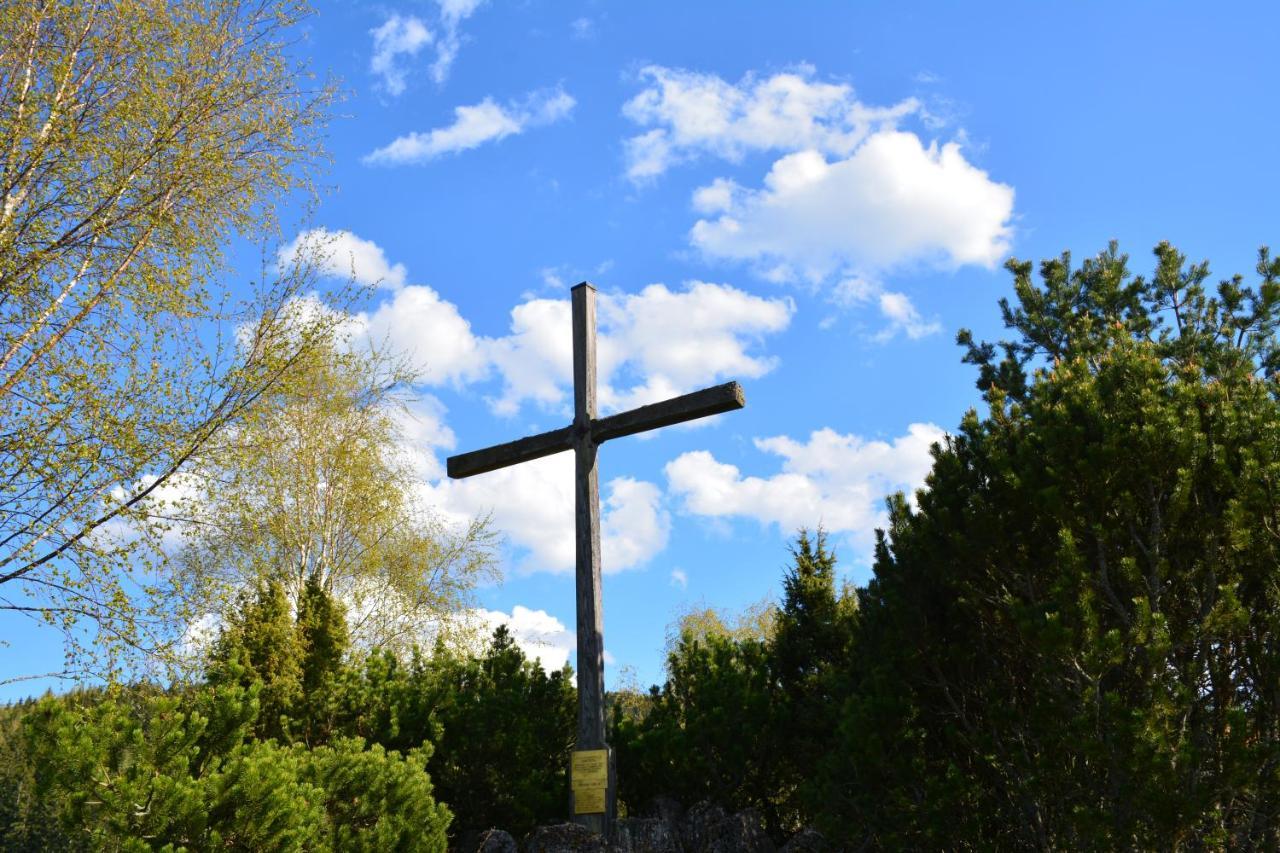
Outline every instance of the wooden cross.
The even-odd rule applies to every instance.
[[[574,420],[570,426],[449,458],[446,467],[451,479],[472,476],[572,449],[575,454],[575,488],[578,724],[575,768],[592,766],[584,759],[603,758],[607,767],[607,790],[589,795],[583,785],[592,784],[583,769],[573,781],[575,802],[570,805],[575,820],[602,835],[611,835],[615,809],[616,776],[605,735],[599,497],[596,459],[598,446],[608,440],[737,409],[746,405],[742,389],[735,381],[603,418],[597,418],[595,288],[585,281],[572,288]]]

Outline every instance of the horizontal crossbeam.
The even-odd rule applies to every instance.
[[[742,408],[746,405],[743,390],[737,382],[730,382],[592,421],[590,438],[597,445],[613,439]],[[574,442],[574,430],[571,426],[447,458],[447,474],[454,479],[469,477],[572,449]]]
[[[609,440],[708,416],[743,408],[745,404],[745,398],[741,386],[736,382],[730,382],[638,408],[594,421],[592,425],[592,436],[597,445]]]
[[[447,458],[447,472],[450,477],[456,479],[484,473],[572,449],[573,445],[573,427],[559,429]]]

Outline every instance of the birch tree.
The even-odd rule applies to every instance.
[[[330,335],[333,315],[321,313],[300,324],[287,307],[312,284],[306,263],[278,278],[270,268],[243,303],[230,299],[223,249],[233,237],[274,234],[274,203],[285,194],[309,188],[331,86],[317,86],[289,53],[304,8],[291,0],[97,0],[13,0],[0,5],[0,612],[42,620],[67,632],[68,664],[62,675],[115,672],[121,651],[161,652],[174,618],[156,598],[155,567],[144,556],[151,539],[147,504],[210,439],[229,426],[307,350]],[[126,526],[133,536],[107,535]]]
[[[263,583],[277,583],[295,605],[311,583],[344,604],[351,638],[356,648],[406,648],[446,629],[461,628],[457,613],[467,605],[474,585],[494,576],[494,535],[483,517],[458,526],[442,520],[432,508],[424,488],[429,456],[409,441],[406,429],[414,415],[408,394],[416,375],[385,355],[341,341],[334,346],[314,349],[235,426],[204,448],[194,466],[187,494],[178,503],[178,513],[185,521],[180,565],[186,593],[214,617],[246,590]]]

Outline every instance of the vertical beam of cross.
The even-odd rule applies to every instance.
[[[610,836],[615,812],[616,779],[605,735],[600,519],[597,456],[598,446],[609,440],[744,407],[743,389],[734,381],[607,417],[598,418],[596,362],[596,291],[585,281],[572,289],[574,420],[571,426],[448,458],[447,469],[451,479],[472,476],[572,449],[575,456],[575,505],[578,715],[577,751],[605,750],[608,787],[589,800],[601,809],[585,813],[586,790],[580,803],[575,787],[574,820],[603,835]]]
[[[595,289],[584,283],[572,289],[574,401],[573,445],[575,457],[575,503],[578,696],[579,700],[578,749],[605,749],[603,651],[603,631],[597,446],[591,427],[597,417],[596,320]]]

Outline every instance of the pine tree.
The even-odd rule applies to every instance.
[[[813,770],[829,752],[834,733],[839,675],[847,665],[851,650],[857,601],[852,594],[838,595],[836,584],[836,554],[827,547],[826,533],[819,528],[814,538],[801,529],[791,550],[792,563],[783,579],[784,596],[769,651],[779,693],[780,718],[789,722],[778,731],[777,759],[784,782],[779,783],[780,810],[786,814],[786,829],[796,829],[813,807],[821,807],[820,796],[812,792]]]
[[[874,579],[862,595],[857,648],[837,747],[826,764],[827,827],[847,843],[897,848],[1180,849],[1269,849],[1280,845],[1280,700],[1273,686],[1280,683],[1280,541],[1273,533],[1280,518],[1280,340],[1280,264],[1261,252],[1257,290],[1232,277],[1207,294],[1208,265],[1194,265],[1162,243],[1154,277],[1133,277],[1115,246],[1073,271],[1068,256],[1043,263],[1038,285],[1028,264],[1011,262],[1018,304],[1001,306],[1015,338],[999,347],[959,337],[979,371],[990,414],[971,413],[940,449],[915,509],[901,495],[890,502],[890,527],[877,546]]]

